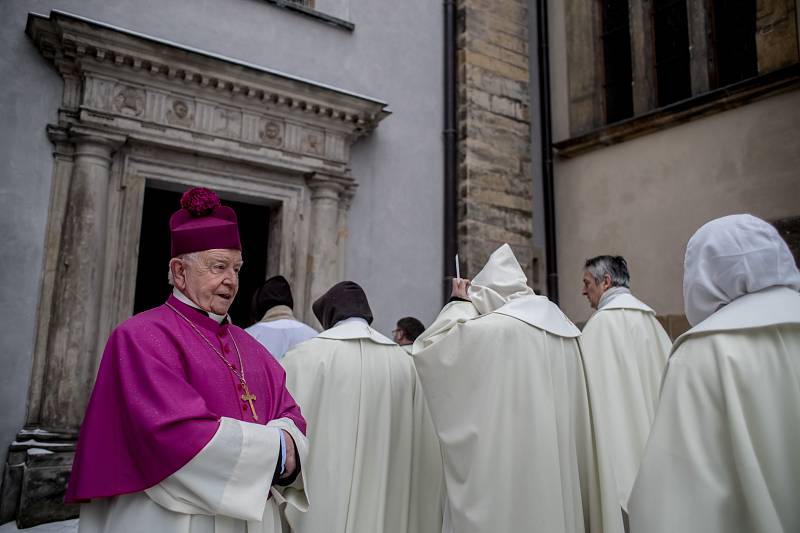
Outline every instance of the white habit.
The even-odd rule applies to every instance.
[[[658,399],[662,376],[671,348],[671,342],[652,309],[626,291],[613,297],[592,316],[585,326],[579,341],[583,355],[594,424],[600,446],[606,448],[611,458],[620,506],[625,509],[652,423]]]
[[[310,494],[311,504],[307,514],[288,508],[286,518],[293,531],[301,533],[439,533],[442,524],[441,509],[442,470],[439,450],[411,360],[405,352],[393,342],[373,329],[362,318],[349,318],[289,351],[282,361],[287,373],[286,386],[303,412],[311,445],[307,465],[305,482]]]
[[[508,244],[493,253],[484,269],[475,277],[469,290],[471,302],[450,302],[436,320],[415,342],[413,355],[443,452],[446,489],[454,533],[518,532],[529,531],[552,533],[622,532],[622,519],[614,488],[613,477],[604,476],[595,450],[585,381],[577,338],[581,333],[547,298],[534,295]]]
[[[272,356],[279,361],[283,358],[284,354],[295,345],[316,336],[318,332],[304,323],[295,319],[290,308],[284,305],[279,305],[268,310],[263,319],[244,330],[251,335],[269,351]]]
[[[800,532],[800,452],[800,277],[791,255],[773,227],[748,215],[737,215],[709,222],[692,237],[687,248],[684,279],[684,296],[688,319],[695,326],[676,340],[668,365],[652,431],[629,502],[631,532],[656,533],[711,533]]]
[[[222,417],[218,431],[207,445],[186,465],[160,483],[142,492],[98,499],[81,506],[79,533],[278,533],[282,531],[278,505],[283,503],[299,511],[308,507],[303,487],[304,467],[292,485],[270,490],[271,498],[264,500],[264,488],[271,484],[279,456],[279,430],[283,429],[290,433],[296,445],[301,465],[306,460],[308,448],[306,439],[289,418],[270,421],[266,426]]]

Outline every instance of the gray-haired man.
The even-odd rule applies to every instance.
[[[627,511],[627,502],[649,432],[658,398],[661,377],[671,349],[670,339],[656,318],[653,310],[631,294],[629,287],[630,277],[625,259],[620,256],[601,255],[585,261],[583,279],[583,293],[597,311],[587,322],[580,339],[592,406],[592,415],[600,443],[604,443],[609,454],[616,479],[620,506]]]

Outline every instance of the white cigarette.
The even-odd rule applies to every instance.
[[[460,278],[460,269],[458,255],[457,253],[455,256],[455,266],[456,278]]]

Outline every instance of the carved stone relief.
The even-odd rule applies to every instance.
[[[262,128],[259,128],[259,137],[265,145],[273,147],[279,147],[283,145],[283,132],[284,128],[283,123],[276,120],[266,119],[262,119]]]
[[[114,111],[125,116],[141,116],[144,111],[146,98],[145,90],[129,86],[122,85],[118,85],[114,95],[111,107]]]
[[[241,133],[242,113],[238,110],[219,106],[214,109],[214,119],[212,132],[217,135],[234,138],[241,138]]]
[[[324,156],[324,132],[309,130],[303,134],[300,147],[300,151],[307,154],[321,157]]]
[[[279,148],[296,153],[339,162],[346,162],[349,154],[349,144],[345,132],[332,131],[293,122],[288,130],[285,118],[209,101],[192,94],[145,87],[136,87],[89,74],[86,78],[83,104],[87,109],[104,112],[102,122],[107,123],[109,114],[175,128],[195,130],[216,137],[234,140],[272,148]]]
[[[194,119],[194,103],[190,101],[179,98],[172,98],[165,117],[168,124],[181,127],[191,127]]]

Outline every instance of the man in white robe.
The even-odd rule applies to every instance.
[[[603,255],[588,259],[584,265],[583,292],[592,307],[597,310],[584,327],[580,341],[588,385],[594,423],[601,447],[605,446],[612,459],[612,465],[617,484],[620,507],[625,509],[647,440],[657,404],[662,375],[671,349],[671,341],[650,307],[632,295],[629,286],[630,277],[626,262],[623,257]]]
[[[517,532],[568,533],[622,531],[622,520],[612,476],[608,477],[595,448],[586,387],[577,338],[580,332],[548,298],[535,295],[508,244],[496,250],[466,291],[467,280],[454,280],[454,297],[462,298],[446,305],[434,323],[415,341],[413,355],[443,453],[446,487],[452,527],[456,533]]]
[[[750,215],[733,215],[709,222],[697,231],[687,244],[683,287],[686,315],[693,328],[676,340],[670,357],[651,434],[629,502],[631,530],[636,533],[711,533],[800,532],[800,452],[800,275],[788,247],[771,225]]]
[[[440,533],[442,521],[441,512],[442,468],[439,448],[410,357],[392,341],[370,327],[372,314],[363,290],[355,282],[340,282],[314,303],[313,311],[325,330],[316,337],[298,345],[287,353],[282,362],[287,373],[287,387],[303,410],[311,440],[305,482],[312,497],[308,513],[301,513],[292,508],[287,509],[286,519],[293,531],[301,533]]]

